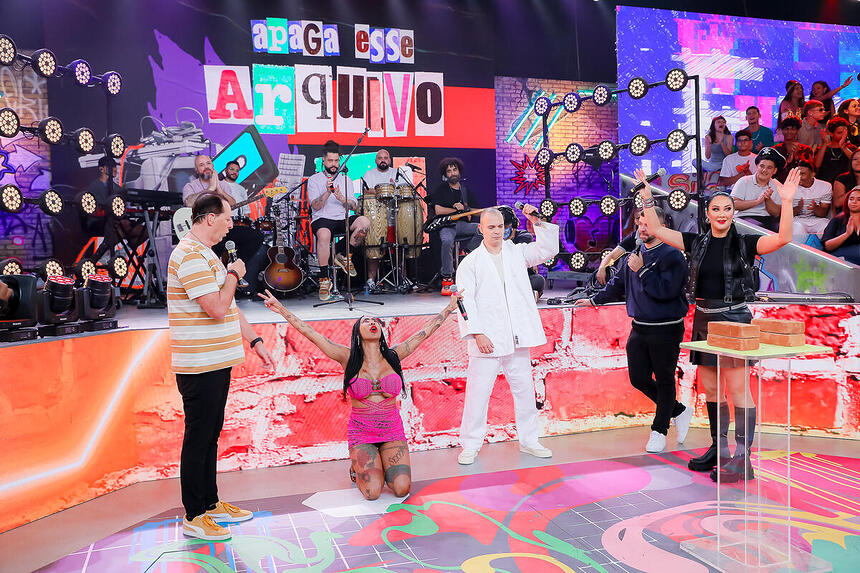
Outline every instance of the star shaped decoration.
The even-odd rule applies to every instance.
[[[514,193],[518,193],[522,190],[525,197],[532,191],[537,191],[543,188],[545,184],[544,171],[537,163],[536,159],[531,159],[524,153],[522,162],[518,162],[512,159],[510,160],[516,171],[514,176],[509,180],[516,185]]]

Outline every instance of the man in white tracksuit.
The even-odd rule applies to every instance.
[[[485,437],[489,399],[500,368],[504,371],[513,395],[517,428],[521,451],[540,457],[551,457],[552,452],[539,443],[538,415],[536,407],[530,352],[530,348],[544,344],[546,339],[529,279],[527,269],[551,258],[558,253],[559,227],[536,218],[537,208],[525,204],[523,214],[533,223],[536,241],[528,244],[516,244],[504,240],[504,218],[498,209],[487,209],[482,214],[478,231],[484,236],[481,245],[462,260],[457,270],[456,281],[468,318],[458,317],[461,338],[467,339],[469,359],[464,409],[460,432],[462,450],[457,461],[464,465],[473,463]]]

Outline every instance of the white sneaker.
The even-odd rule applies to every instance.
[[[692,416],[693,416],[693,407],[688,405],[682,413],[672,419],[677,429],[677,443],[684,443],[688,433]]]
[[[232,538],[230,530],[217,524],[208,514],[197,515],[191,522],[187,518],[183,518],[183,534],[187,536],[212,541],[220,541]]]
[[[468,465],[472,464],[475,460],[477,456],[478,452],[474,450],[463,449],[458,456],[458,463],[462,465]]]
[[[530,446],[520,445],[520,451],[527,454],[537,457],[542,458],[548,458],[552,457],[552,453],[550,449],[544,447],[538,443],[534,446]]]
[[[665,449],[666,443],[666,436],[656,431],[652,430],[648,441],[645,448],[646,452],[651,453],[657,453],[661,452]]]

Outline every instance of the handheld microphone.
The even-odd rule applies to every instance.
[[[231,240],[225,242],[225,248],[227,252],[228,256],[230,262],[236,262],[238,259],[235,242]],[[237,286],[241,288],[247,288],[249,284],[244,278],[240,278]]]
[[[458,308],[464,320],[468,320],[467,312],[462,302],[462,300],[458,298],[457,301]],[[452,293],[456,294],[457,290],[456,285],[452,285],[450,289]]]
[[[514,203],[514,207],[519,210],[522,211],[525,205],[522,201],[517,201]],[[535,216],[544,221],[547,221],[547,218],[540,213],[540,211],[536,211],[534,214]]]
[[[412,164],[408,162],[405,162],[404,165],[408,167],[412,170],[415,171],[420,172],[424,171],[420,167]]]
[[[659,178],[660,178],[666,174],[666,170],[661,167],[657,172],[646,177],[646,181],[649,183]],[[645,185],[643,182],[639,182],[631,189],[630,193],[632,194],[639,191],[645,187]]]

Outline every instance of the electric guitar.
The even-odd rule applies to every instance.
[[[486,209],[481,208],[459,213],[454,213],[446,215],[438,215],[427,221],[423,226],[423,231],[426,233],[437,231],[442,228],[454,225],[457,220],[479,213]]]
[[[276,245],[269,248],[267,252],[269,263],[263,274],[263,279],[267,287],[278,294],[283,294],[298,288],[304,281],[306,277],[302,270],[295,262],[296,253],[291,247],[283,245],[281,213],[277,204],[273,204],[271,209],[277,220],[275,227],[276,239]]]
[[[175,212],[172,218],[172,222],[175,235],[181,240],[191,229],[192,221],[191,217],[192,211],[191,207],[182,207]],[[263,189],[266,196],[272,198],[289,191],[289,187],[269,187]],[[260,199],[259,195],[238,203],[231,207],[232,211],[255,202]]]

